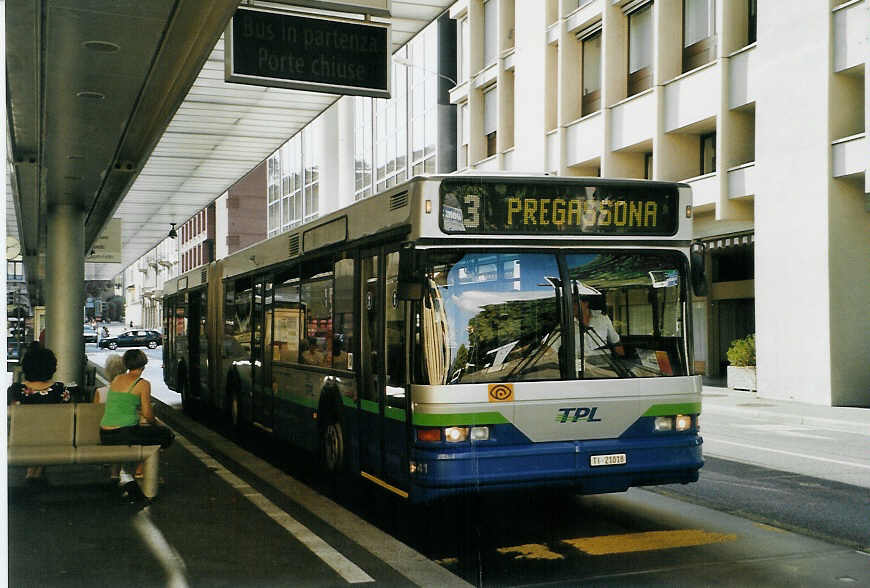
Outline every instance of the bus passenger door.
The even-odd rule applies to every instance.
[[[252,326],[253,330],[251,362],[252,378],[252,413],[253,421],[265,428],[271,430],[273,413],[273,398],[270,373],[271,357],[272,323],[271,318],[272,298],[272,284],[270,280],[265,282],[259,281],[254,284],[254,290],[252,316]]]
[[[383,342],[384,394],[383,398],[384,474],[388,482],[395,487],[408,489],[408,451],[409,441],[407,421],[408,410],[406,391],[406,356],[405,301],[398,298],[399,251],[391,251],[384,255],[384,337]]]
[[[404,302],[399,300],[397,290],[398,252],[389,252],[385,255],[370,255],[361,259],[361,335],[360,462],[361,470],[398,494],[403,495],[407,484],[407,445],[405,381],[405,348]]]
[[[380,341],[382,340],[380,315],[379,311],[381,295],[379,267],[380,256],[376,254],[362,256],[360,263],[360,330],[361,328],[359,367],[360,378],[359,443],[360,472],[377,478],[381,477],[382,440],[381,399],[382,393]]]

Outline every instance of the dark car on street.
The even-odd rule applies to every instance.
[[[162,336],[159,332],[152,330],[129,330],[117,336],[104,338],[99,341],[99,347],[113,350],[119,347],[146,347],[153,349],[162,344]]]

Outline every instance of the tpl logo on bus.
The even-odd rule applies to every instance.
[[[598,407],[573,407],[569,408],[558,408],[556,418],[557,422],[562,423],[570,422],[574,423],[582,420],[586,422],[600,422],[603,420],[595,417],[596,412]]]

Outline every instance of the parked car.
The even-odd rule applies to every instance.
[[[84,339],[84,343],[98,343],[98,335],[96,329],[89,325],[85,325],[83,329]]]
[[[159,332],[152,330],[131,330],[114,337],[109,337],[102,339],[99,343],[99,347],[113,350],[119,347],[146,347],[153,349],[162,344],[162,336]]]

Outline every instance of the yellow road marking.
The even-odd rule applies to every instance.
[[[753,524],[759,528],[769,531],[779,533],[788,533],[785,530],[769,525],[762,523],[757,522]]]
[[[675,530],[671,531],[660,531],[562,540],[566,543],[590,555],[603,555],[696,546],[737,540],[736,535],[732,534],[713,533],[700,530]]]
[[[546,560],[565,559],[563,556],[548,549],[545,545],[539,544],[526,544],[518,546],[499,548],[497,551],[502,554],[507,554],[514,553],[519,554],[513,559],[535,559]]]

